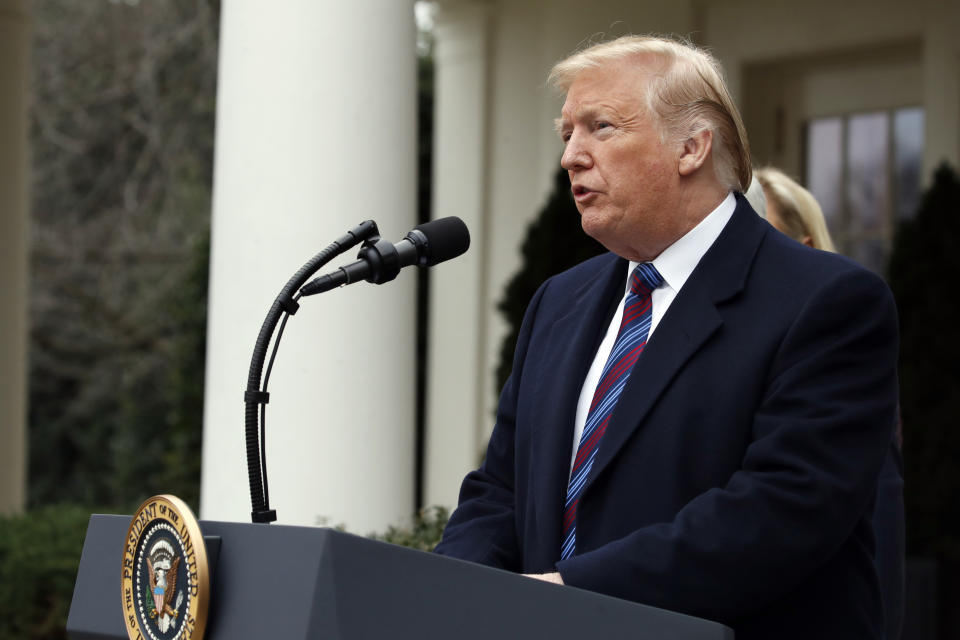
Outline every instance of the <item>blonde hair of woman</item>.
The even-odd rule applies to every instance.
[[[830,236],[821,207],[810,192],[780,170],[772,167],[765,167],[755,171],[755,176],[762,186],[766,200],[766,217],[772,226],[791,238],[814,248],[832,252],[837,251]]]

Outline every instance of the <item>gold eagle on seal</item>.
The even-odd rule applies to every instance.
[[[149,584],[154,605],[154,609],[150,611],[150,616],[158,619],[158,623],[163,627],[169,626],[165,622],[169,623],[176,619],[179,607],[175,608],[172,604],[177,582],[180,558],[174,555],[167,541],[159,541],[147,558],[147,562],[149,573]],[[171,617],[164,621],[165,616]]]

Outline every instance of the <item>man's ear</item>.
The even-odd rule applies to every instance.
[[[702,167],[711,153],[713,133],[708,127],[697,131],[684,141],[679,160],[679,174],[683,176],[688,176],[694,173]]]

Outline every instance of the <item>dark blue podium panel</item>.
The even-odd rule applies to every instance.
[[[211,549],[211,601],[205,637],[212,640],[393,639],[456,638],[462,640],[505,638],[684,640],[733,640],[734,632],[723,625],[570,587],[550,584],[496,569],[374,541],[330,529],[200,521],[204,537],[219,538],[219,550]],[[122,546],[130,518],[122,516],[94,515],[90,520],[67,626],[71,640],[127,639],[121,612],[120,583]]]

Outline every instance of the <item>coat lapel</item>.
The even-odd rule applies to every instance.
[[[665,314],[637,362],[612,415],[610,424],[601,442],[584,490],[585,494],[596,477],[608,466],[635,431],[641,427],[648,413],[658,398],[683,367],[724,323],[719,305],[742,290],[756,251],[768,228],[738,194],[738,205],[731,219],[695,269]]]

